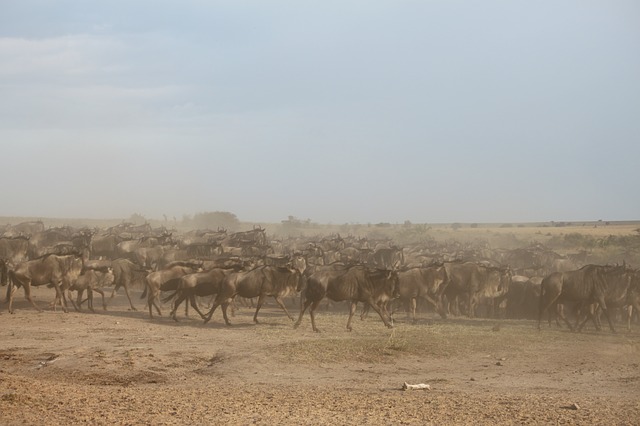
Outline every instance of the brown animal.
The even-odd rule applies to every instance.
[[[597,303],[604,313],[612,332],[616,332],[610,317],[606,299],[616,292],[616,288],[621,284],[615,282],[611,277],[607,277],[607,267],[596,265],[587,265],[577,270],[553,273],[544,278],[541,285],[538,320],[538,329],[540,329],[543,313],[553,306],[569,302],[576,303],[579,309],[586,309],[592,304]],[[572,332],[575,329],[566,318],[562,311],[558,311],[560,316]],[[594,320],[595,327],[599,329],[598,324]],[[593,316],[589,313],[589,317]]]
[[[0,237],[0,259],[4,259],[14,264],[14,265],[24,261],[28,260],[29,244],[29,238],[24,236],[17,236],[15,237]]]
[[[380,308],[379,303],[384,300],[398,297],[398,275],[396,271],[390,270],[371,270],[359,265],[341,269],[322,269],[312,274],[308,278],[302,295],[303,301],[298,319],[294,326],[296,328],[300,325],[305,311],[310,307],[310,314],[313,331],[319,332],[315,322],[315,311],[322,300],[326,297],[334,301],[348,301],[350,305],[350,312],[346,327],[348,331],[352,331],[351,324],[352,318],[355,313],[358,302],[368,303],[381,318],[386,327],[392,328],[391,317]]]
[[[507,268],[500,268],[482,265],[471,262],[458,263],[458,262],[444,263],[448,278],[445,291],[449,306],[455,299],[461,299],[466,302],[467,314],[470,317],[474,317],[477,304],[483,300],[489,300],[492,307],[495,301],[502,301],[507,295],[511,281],[511,271]]]
[[[629,304],[629,293],[631,289],[634,271],[624,266],[603,266],[601,270],[601,276],[605,286],[604,297],[607,309],[621,308]],[[592,319],[597,330],[601,330],[601,324],[599,314],[603,309],[599,303],[594,303],[586,310],[586,315],[583,322],[577,327],[580,332],[590,317]]]
[[[7,291],[7,297],[9,305],[9,312],[14,313],[12,306],[14,289],[23,286],[25,297],[35,309],[42,311],[33,301],[30,294],[31,286],[38,286],[52,284],[56,290],[56,298],[54,301],[54,311],[58,300],[61,299],[63,311],[67,312],[66,299],[64,292],[80,274],[82,270],[82,259],[73,255],[63,256],[51,255],[47,255],[41,258],[21,263],[14,269],[8,271],[9,279],[9,283]]]
[[[202,297],[207,296],[211,296],[220,292],[221,286],[227,275],[234,271],[238,271],[238,267],[234,269],[214,268],[207,271],[188,274],[178,278],[179,282],[175,291],[163,299],[164,303],[174,298],[173,307],[170,316],[177,322],[178,320],[176,314],[178,307],[183,301],[188,300],[191,305],[201,317],[203,319],[207,318],[200,310],[196,301],[196,296]]]
[[[99,270],[89,269],[85,269],[85,271],[80,275],[76,281],[72,283],[68,290],[69,291],[77,291],[77,300],[75,306],[78,311],[81,310],[81,306],[84,301],[82,298],[84,291],[87,291],[87,295],[88,309],[95,313],[93,306],[93,290],[102,296],[103,309],[107,310],[104,294],[102,287],[109,286],[113,283],[114,277],[113,273],[110,270],[103,272]]]
[[[417,299],[422,299],[433,305],[442,317],[446,319],[446,313],[442,305],[442,298],[447,281],[447,274],[445,266],[433,266],[429,267],[422,267],[412,268],[406,271],[402,271],[398,272],[400,300],[409,303],[412,320],[416,323],[416,315]]]
[[[121,258],[110,262],[114,277],[114,287],[110,297],[112,300],[120,287],[124,288],[131,310],[136,311],[131,299],[129,291],[137,281],[144,282],[144,277],[151,272],[149,268],[144,268],[134,263],[127,259]]]
[[[231,325],[227,315],[227,308],[233,299],[237,296],[248,298],[258,297],[256,309],[253,319],[254,323],[258,323],[257,317],[266,297],[271,295],[292,322],[293,318],[288,312],[282,300],[287,295],[296,291],[299,286],[301,275],[299,271],[287,268],[272,266],[260,266],[249,271],[243,272],[232,272],[226,277],[210,311],[205,319],[205,324],[209,321],[218,306],[222,305],[223,315],[226,324]]]
[[[175,262],[168,265],[168,267],[159,271],[152,272],[146,276],[145,281],[146,286],[141,298],[144,298],[146,294],[148,298],[147,304],[149,309],[150,318],[153,318],[152,308],[155,307],[159,316],[161,314],[159,296],[161,291],[175,290],[175,288],[162,288],[163,284],[187,274],[190,274],[201,268],[202,263],[184,262]]]

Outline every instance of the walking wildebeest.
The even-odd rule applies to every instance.
[[[220,292],[221,285],[229,273],[239,271],[240,267],[235,268],[213,268],[207,271],[188,274],[178,278],[179,282],[175,291],[163,299],[164,303],[174,298],[173,307],[170,316],[177,322],[177,318],[176,313],[179,306],[183,301],[187,300],[200,316],[203,320],[207,318],[200,310],[197,304],[196,296],[202,297],[217,294]]]
[[[491,301],[492,307],[495,300],[500,300],[506,297],[511,283],[511,272],[509,268],[501,268],[481,265],[471,262],[458,263],[458,262],[444,263],[446,270],[448,279],[445,284],[446,288],[445,290],[449,305],[453,299],[458,299],[464,296],[467,307],[467,315],[471,318],[475,316],[475,312],[476,306],[480,300],[487,299]]]
[[[362,266],[353,266],[345,269],[323,269],[313,273],[308,278],[302,295],[303,301],[298,319],[294,327],[300,326],[305,310],[310,307],[310,314],[312,327],[315,332],[319,331],[315,324],[315,311],[321,301],[326,297],[334,301],[350,301],[350,311],[346,329],[351,332],[351,323],[358,302],[368,303],[379,315],[386,326],[392,329],[391,318],[379,306],[379,302],[398,297],[398,275],[396,271],[390,270],[370,270]]]
[[[587,265],[578,270],[563,272],[556,272],[545,277],[541,285],[538,320],[538,329],[541,329],[541,321],[543,313],[553,306],[568,302],[577,303],[579,309],[586,309],[592,304],[597,303],[604,313],[612,332],[616,332],[610,317],[606,299],[614,294],[618,286],[626,286],[628,290],[629,283],[625,284],[625,278],[623,278],[621,283],[612,275],[607,278],[607,267],[598,265]],[[559,315],[572,332],[575,329],[566,318],[563,312],[559,310]],[[632,278],[629,273],[628,282]],[[598,330],[598,324],[593,320]],[[626,277],[628,272],[623,272]]]
[[[169,288],[161,288],[164,283],[187,274],[193,273],[197,270],[201,268],[202,262],[195,263],[193,262],[173,262],[164,269],[159,271],[152,272],[146,276],[145,280],[146,286],[145,290],[141,296],[142,299],[146,295],[148,295],[148,301],[147,301],[150,317],[153,318],[152,308],[155,307],[160,316],[161,312],[159,304],[159,296],[161,291],[172,290]]]
[[[80,310],[83,302],[82,297],[84,291],[87,291],[87,295],[88,309],[95,313],[93,306],[93,290],[101,295],[103,304],[103,308],[105,311],[107,307],[105,301],[104,292],[101,287],[112,285],[114,278],[113,273],[109,270],[104,272],[99,270],[90,269],[86,269],[68,289],[68,291],[77,291],[77,300],[75,306],[77,310]],[[72,300],[70,294],[69,296],[70,300]]]
[[[9,285],[7,291],[7,297],[9,304],[9,312],[13,313],[12,305],[14,289],[20,286],[24,289],[25,297],[37,311],[42,311],[33,301],[30,294],[31,286],[38,286],[52,284],[56,290],[56,297],[54,300],[54,311],[58,300],[61,299],[63,311],[67,313],[66,299],[64,292],[80,274],[82,270],[82,259],[73,255],[62,256],[52,255],[45,255],[44,257],[24,262],[16,266],[16,268],[8,271],[9,279]]]
[[[287,295],[296,291],[299,286],[301,274],[298,270],[284,267],[268,266],[260,266],[249,271],[243,272],[232,272],[225,279],[213,305],[205,319],[205,324],[209,321],[218,306],[222,305],[223,315],[226,324],[231,325],[227,315],[227,307],[236,296],[247,298],[259,297],[253,319],[254,323],[258,323],[257,315],[267,296],[273,297],[282,310],[286,313],[289,319],[293,321],[293,317],[288,312],[282,300]]]
[[[134,306],[130,297],[129,290],[136,281],[144,281],[145,276],[151,272],[150,268],[144,268],[134,263],[128,259],[121,258],[113,261],[111,265],[114,277],[114,287],[110,297],[112,300],[120,287],[123,287],[128,300],[129,301],[131,310],[135,311],[137,310]]]
[[[424,299],[435,307],[441,317],[446,318],[446,313],[442,305],[442,298],[447,281],[447,274],[445,266],[432,266],[428,267],[418,267],[403,271],[398,272],[400,301],[409,302],[412,319],[415,324],[416,320],[416,316],[417,298]]]

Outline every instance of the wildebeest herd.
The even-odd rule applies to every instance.
[[[170,316],[177,321],[177,310],[184,301],[186,310],[190,305],[207,324],[220,306],[224,320],[229,325],[228,309],[238,301],[255,304],[254,322],[267,297],[271,297],[293,322],[287,303],[300,311],[294,327],[299,327],[308,309],[313,330],[318,331],[315,315],[323,300],[348,303],[347,329],[351,330],[357,304],[375,311],[386,326],[393,327],[393,313],[403,309],[416,322],[416,311],[435,311],[443,318],[456,315],[537,319],[539,328],[543,319],[580,330],[591,320],[597,330],[601,329],[600,317],[604,316],[612,332],[616,318],[625,318],[628,330],[640,309],[640,272],[625,265],[589,265],[584,255],[562,256],[539,244],[512,250],[496,250],[480,245],[430,242],[401,247],[390,241],[338,235],[280,239],[270,238],[261,226],[242,232],[229,233],[225,230],[196,230],[180,234],[162,227],[125,223],[106,229],[62,227],[45,229],[43,222],[27,222],[5,227],[0,238],[0,280],[6,291],[6,302],[12,314],[15,291],[22,288],[26,299],[39,311],[31,296],[31,286],[45,286],[55,288],[54,310],[59,304],[66,313],[68,300],[79,311],[86,292],[88,308],[93,311],[93,292],[100,294],[106,310],[104,288],[112,286],[111,299],[121,287],[127,296],[131,309],[136,310],[129,291],[135,286],[143,286],[149,315],[161,314],[162,302],[171,302]],[[202,311],[204,302],[209,310]]]

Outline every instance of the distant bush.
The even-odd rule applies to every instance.
[[[191,218],[188,216],[183,217],[183,225],[196,229],[212,229],[223,228],[230,231],[236,231],[240,226],[240,222],[235,214],[228,212],[214,211],[216,212],[209,212],[197,213]]]

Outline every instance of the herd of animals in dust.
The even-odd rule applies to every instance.
[[[137,310],[131,298],[131,289],[144,287],[141,298],[145,298],[150,318],[161,313],[161,305],[171,303],[170,317],[178,322],[177,309],[185,302],[185,315],[190,305],[207,324],[220,306],[225,323],[229,326],[228,308],[234,309],[239,304],[255,307],[254,321],[258,323],[258,314],[266,298],[272,296],[297,329],[308,309],[313,330],[317,332],[316,309],[338,308],[337,302],[346,302],[348,310],[347,330],[351,331],[357,304],[362,303],[362,316],[372,309],[387,327],[393,327],[393,313],[403,312],[416,323],[416,311],[438,314],[443,318],[455,316],[526,319],[536,320],[539,329],[543,320],[579,331],[589,323],[601,331],[603,315],[611,331],[615,332],[614,322],[623,322],[630,331],[632,322],[637,322],[640,308],[640,271],[625,265],[606,265],[588,264],[585,255],[561,256],[539,244],[520,249],[500,250],[448,242],[430,242],[400,248],[391,241],[338,235],[272,240],[260,226],[241,232],[195,230],[180,234],[162,227],[124,223],[106,229],[63,227],[47,228],[39,221],[4,226],[0,233],[0,273],[2,286],[7,286],[5,303],[12,314],[15,293],[21,288],[34,309],[41,310],[31,297],[31,286],[45,286],[56,289],[50,308],[59,306],[67,313],[67,298],[77,311],[85,301],[93,312],[93,292],[100,294],[106,311],[104,288],[112,286],[111,299],[122,287],[132,310]],[[300,311],[296,320],[287,307]]]

